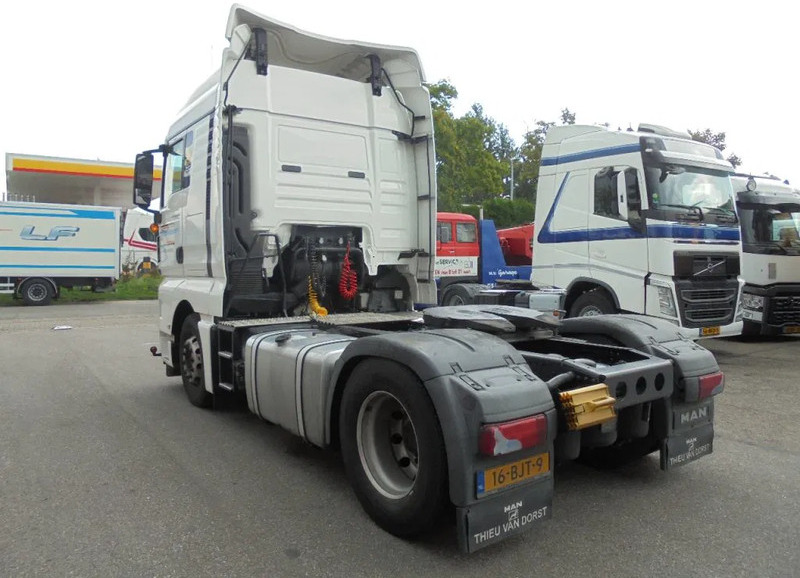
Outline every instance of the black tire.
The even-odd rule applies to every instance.
[[[50,283],[44,279],[36,278],[25,280],[20,289],[20,294],[23,300],[26,305],[39,306],[49,305],[55,295],[55,291]]]
[[[616,308],[611,300],[603,290],[598,289],[594,289],[584,293],[577,297],[571,306],[569,312],[570,317],[592,316],[606,314],[612,314],[617,312]]]
[[[200,318],[198,314],[191,314],[184,321],[181,332],[179,354],[179,365],[185,391],[190,402],[197,407],[210,408],[213,402],[213,395],[205,389],[203,354],[202,346],[199,335],[198,324]]]
[[[363,508],[381,528],[399,537],[410,538],[433,530],[449,503],[446,454],[441,429],[433,404],[419,379],[404,366],[390,360],[370,359],[359,364],[348,379],[341,402],[339,427],[341,451],[347,476]]]
[[[445,306],[456,306],[473,304],[475,296],[481,289],[483,287],[476,285],[455,284],[446,288],[443,298],[442,305]]]

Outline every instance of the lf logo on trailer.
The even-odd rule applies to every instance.
[[[79,232],[80,228],[71,226],[54,226],[47,235],[39,234],[34,233],[35,226],[27,226],[22,229],[20,236],[23,240],[40,241],[55,241],[62,237],[74,237]]]

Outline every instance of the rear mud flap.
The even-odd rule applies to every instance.
[[[459,544],[462,551],[470,553],[483,548],[530,529],[535,524],[551,517],[553,488],[552,478],[542,483],[529,484],[515,490],[506,492],[464,508],[457,508],[457,528]]]
[[[714,436],[713,423],[709,423],[683,432],[675,433],[662,442],[660,456],[661,469],[666,470],[687,464],[713,452],[713,440]]]

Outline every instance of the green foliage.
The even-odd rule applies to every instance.
[[[727,145],[725,141],[726,137],[726,132],[714,132],[709,128],[705,128],[707,129],[694,131],[690,130],[688,131],[692,139],[696,141],[712,145],[721,151],[724,151]],[[742,164],[742,159],[735,154],[730,154],[727,159],[732,164],[735,169]]]
[[[484,212],[484,218],[493,220],[497,228],[505,228],[530,223],[534,221],[535,206],[527,199],[513,199],[515,200],[503,199],[491,199],[483,204]]]
[[[93,292],[89,289],[78,288],[68,289],[62,289],[59,298],[53,301],[53,305],[68,303],[96,301],[125,300],[139,300],[156,299],[158,295],[158,288],[162,279],[161,275],[147,275],[120,280],[115,286],[114,290],[107,292]],[[10,295],[0,295],[0,306],[7,305],[23,305],[22,300],[16,300]]]
[[[452,114],[452,104],[459,93],[446,79],[429,86],[432,101],[436,144],[436,162],[438,189],[438,211],[461,211],[464,203],[481,203],[489,199],[499,197],[504,191],[504,178],[510,170],[503,160],[513,145],[506,129],[484,114],[481,106],[476,104],[464,115],[457,118]]]

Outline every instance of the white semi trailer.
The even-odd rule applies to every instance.
[[[141,208],[150,207],[155,152],[165,155],[158,242],[163,281],[159,291],[160,350],[168,376],[181,376],[189,401],[210,408],[219,397],[241,392],[251,411],[320,447],[339,447],[350,483],[364,508],[379,526],[401,537],[425,533],[453,504],[461,549],[472,552],[532,527],[551,515],[554,463],[582,456],[614,461],[637,458],[659,450],[663,469],[691,462],[713,450],[713,397],[723,388],[723,376],[710,352],[680,335],[670,323],[625,316],[606,316],[560,324],[547,312],[496,305],[437,307],[434,275],[436,179],[431,105],[418,55],[412,49],[333,39],[302,31],[235,5],[230,12],[220,70],[199,87],[169,130],[163,144],[136,157],[134,198]]]
[[[120,209],[115,207],[42,203],[0,202],[0,293],[11,293],[28,305],[46,305],[59,296],[61,288],[89,287],[95,290],[109,289],[119,277],[120,265]]]

